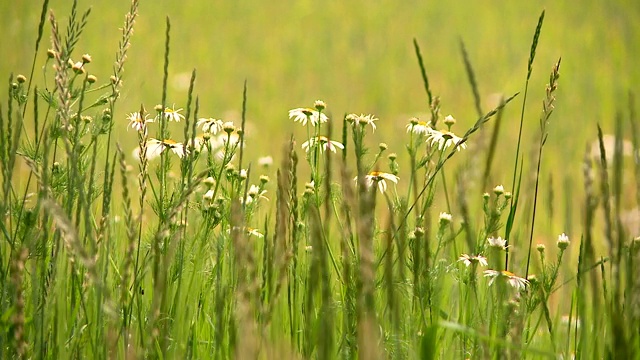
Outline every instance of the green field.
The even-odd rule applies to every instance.
[[[640,259],[640,171],[638,146],[640,125],[634,112],[640,77],[640,4],[633,1],[565,1],[333,2],[176,1],[141,1],[133,22],[125,24],[130,2],[53,1],[43,6],[35,2],[0,3],[2,43],[0,75],[9,81],[0,89],[2,212],[0,258],[0,358],[546,358],[634,358],[640,355],[640,283],[632,276]],[[199,118],[215,118],[219,142],[202,152],[160,139],[186,140],[203,133]],[[300,122],[325,113],[329,121],[314,126],[292,121],[288,111],[308,107]],[[146,162],[131,155],[142,143],[163,154]],[[154,122],[130,128],[142,105]],[[328,132],[347,149],[320,150]],[[169,121],[159,103],[188,117],[180,122]],[[373,113],[376,126],[352,124]],[[41,14],[44,18],[38,53],[34,53]],[[450,114],[456,119],[450,137],[445,120]],[[509,238],[506,250],[488,239]],[[271,167],[258,164],[265,155],[275,158]],[[123,24],[134,32],[123,38]],[[468,267],[460,256],[472,256]],[[375,190],[384,181],[387,191]]]

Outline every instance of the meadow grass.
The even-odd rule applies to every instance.
[[[628,206],[640,207],[640,146],[633,94],[619,104],[612,138],[596,127],[597,143],[583,151],[582,178],[557,185],[558,179],[577,178],[576,174],[547,175],[548,142],[558,121],[555,109],[565,78],[559,56],[547,64],[536,59],[548,22],[545,10],[530,24],[527,69],[510,81],[514,89],[486,109],[471,53],[476,46],[459,39],[456,43],[472,101],[464,112],[476,120],[468,124],[442,110],[447,97],[433,86],[438,69],[429,68],[420,38],[413,39],[414,86],[421,87],[424,107],[419,117],[406,116],[394,131],[373,113],[350,113],[321,100],[304,103],[292,95],[289,113],[285,142],[252,139],[272,136],[268,123],[248,123],[254,97],[262,95],[246,80],[237,90],[237,120],[221,119],[201,106],[209,100],[198,94],[201,71],[189,71],[183,103],[174,102],[170,84],[175,45],[186,39],[169,16],[154,18],[155,35],[140,40],[134,33],[142,7],[133,0],[120,27],[120,36],[109,54],[85,54],[80,45],[95,13],[74,1],[63,17],[42,3],[32,56],[28,74],[10,74],[7,95],[0,108],[0,164],[2,173],[0,267],[0,358],[346,358],[635,358],[640,356],[640,282],[635,278],[640,238],[630,224]],[[161,84],[137,97],[134,109],[122,104],[123,93],[131,95],[136,72],[127,71],[132,43],[163,43],[163,51],[144,60]],[[113,65],[109,76],[96,76],[92,67],[109,60]],[[506,111],[519,114],[519,128],[503,123]],[[579,222],[561,234],[553,232],[559,221],[568,227],[577,217]],[[514,139],[514,151],[504,150],[503,133]],[[324,70],[322,80],[346,69]]]

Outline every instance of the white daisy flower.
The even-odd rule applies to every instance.
[[[203,199],[208,201],[212,201],[214,195],[214,191],[213,189],[209,189],[203,196]]]
[[[146,149],[145,158],[148,160],[152,160],[160,156],[164,148],[161,144],[155,142],[147,141],[146,145]],[[134,149],[132,156],[138,161],[140,161],[142,157],[141,153],[142,149],[138,147]]]
[[[135,112],[133,113],[132,113],[127,116],[127,120],[129,120],[129,124],[127,128],[127,130],[130,126],[131,128],[136,130],[137,131],[142,131],[146,125],[147,122],[153,122],[153,119],[149,119],[147,118],[148,114],[145,114],[144,120],[141,116],[139,112]]]
[[[201,152],[207,149],[206,145],[206,141],[203,136],[199,135],[194,137],[192,138],[194,139],[189,139],[187,143],[187,147],[188,149],[192,149],[197,153]]]
[[[232,228],[235,230],[242,230],[244,231],[246,235],[253,236],[255,236],[259,238],[263,238],[265,236],[257,230],[258,229],[247,227],[241,227],[243,228],[237,227]],[[232,232],[228,229],[227,232],[229,234]]]
[[[265,195],[267,191],[268,190],[260,190],[260,188],[259,187],[255,185],[251,185],[247,192],[246,204],[249,204],[256,200],[261,199],[269,200]],[[245,199],[241,199],[242,202]]]
[[[487,260],[484,256],[480,255],[473,255],[463,254],[459,257],[458,261],[462,261],[466,267],[468,267],[472,264],[474,263],[478,263],[483,266],[487,266],[488,264]]]
[[[496,278],[501,277],[505,279],[512,287],[519,291],[525,290],[529,284],[529,280],[519,277],[512,273],[508,271],[484,270],[484,276],[491,278],[489,282],[489,286],[492,285]]]
[[[371,126],[373,130],[374,133],[376,129],[376,126],[374,122],[378,120],[375,116],[371,114],[365,115],[364,114],[358,115],[354,114],[350,114],[345,118],[354,126],[359,125],[363,127],[367,125]]]
[[[411,132],[415,134],[423,135],[427,135],[429,131],[430,128],[428,123],[423,121],[419,121],[418,119],[414,118],[412,118],[406,128],[407,128],[407,132]]]
[[[289,111],[289,118],[294,120],[294,122],[299,122],[303,125],[306,125],[309,120],[313,126],[315,126],[320,123],[325,123],[328,121],[328,117],[323,113],[319,113],[318,111],[308,108],[297,108]]]
[[[459,151],[462,149],[466,149],[467,146],[466,143],[460,143],[463,139],[457,136],[453,133],[449,131],[443,130],[437,130],[430,128],[427,129],[428,135],[427,142],[430,142],[431,145],[438,144],[438,150],[444,150],[451,146],[454,146],[458,144],[457,149]]]
[[[389,173],[375,171],[371,171],[368,175],[365,176],[365,181],[366,185],[370,188],[377,183],[378,189],[382,194],[386,191],[387,187],[386,180],[390,181],[396,184],[398,183],[399,179],[397,176]],[[354,180],[357,184],[357,177],[355,177]]]
[[[197,121],[196,126],[201,127],[203,132],[212,134],[216,134],[223,129],[223,124],[222,120],[211,118],[201,118]]]
[[[273,163],[273,158],[270,156],[266,156],[264,157],[260,157],[258,160],[258,164],[263,167],[268,167],[272,165]]]
[[[250,235],[255,236],[259,238],[263,238],[264,236],[263,234],[258,231],[259,230],[252,228],[249,227],[245,228],[247,235]]]
[[[507,240],[500,237],[497,238],[491,237],[487,239],[488,242],[490,247],[495,247],[504,250],[507,248]]]
[[[302,144],[302,148],[307,152],[317,144],[319,144],[320,150],[322,152],[327,149],[332,151],[332,152],[336,153],[336,148],[344,149],[344,145],[337,141],[333,141],[324,136],[320,136],[316,137],[313,137],[308,140]]]
[[[146,152],[146,157],[149,161],[159,156],[164,150],[169,149],[181,158],[188,154],[189,152],[182,143],[179,143],[171,139],[159,140],[154,138],[150,138],[146,144],[147,151]],[[137,148],[134,152],[134,157],[140,160],[140,148]]]
[[[562,233],[562,234],[558,236],[557,244],[558,248],[562,250],[566,249],[569,245],[570,244],[569,237],[564,233]]]
[[[164,112],[164,116],[166,120],[171,121],[179,122],[185,118],[184,115],[183,115],[179,113],[183,110],[182,108],[176,109],[166,107]]]
[[[439,215],[439,222],[448,224],[449,223],[452,221],[452,215],[448,213],[444,212],[441,212]]]

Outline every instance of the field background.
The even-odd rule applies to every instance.
[[[294,127],[287,116],[287,109],[312,105],[317,98],[327,102],[329,114],[338,119],[345,113],[373,113],[379,117],[379,129],[369,141],[386,141],[393,152],[404,153],[405,127],[410,116],[427,113],[428,106],[412,43],[414,37],[420,45],[433,92],[442,97],[442,115],[452,114],[460,123],[455,127],[460,134],[475,122],[476,114],[458,43],[463,39],[476,73],[484,112],[494,107],[499,94],[509,95],[523,90],[530,44],[540,11],[547,10],[536,58],[527,106],[523,142],[526,169],[530,169],[535,158],[529,154],[538,137],[538,120],[549,72],[556,59],[562,55],[561,78],[542,170],[541,204],[555,202],[558,210],[563,204],[547,195],[553,181],[557,200],[562,198],[562,191],[576,188],[567,201],[577,207],[558,219],[536,223],[548,235],[571,230],[570,220],[578,221],[583,200],[581,162],[586,144],[596,139],[596,123],[602,124],[605,133],[613,133],[613,120],[617,111],[627,112],[627,92],[637,91],[640,80],[640,3],[636,1],[532,1],[455,1],[444,2],[392,1],[275,1],[142,1],[125,71],[123,92],[113,118],[120,122],[114,133],[117,141],[134,148],[135,132],[127,132],[125,116],[144,103],[148,110],[160,102],[164,45],[165,15],[171,18],[171,49],[168,103],[185,108],[190,70],[197,68],[196,94],[200,97],[200,116],[239,121],[243,81],[248,81],[248,120],[247,151],[250,159],[266,155],[277,157],[281,145],[293,131],[300,140],[305,134],[302,127]],[[28,1],[0,2],[2,43],[0,76],[29,73],[41,4]],[[109,2],[80,1],[79,10],[92,6],[92,14],[75,54],[89,53],[94,61],[87,68],[103,82],[110,76],[121,25],[130,2],[121,0]],[[501,183],[510,188],[522,95],[506,109],[491,186]],[[60,24],[65,24],[71,2],[51,1],[50,6],[58,15]],[[40,84],[45,56],[42,51],[36,73]],[[43,47],[48,47],[50,26],[47,22]],[[0,96],[6,98],[6,87],[1,87]],[[464,161],[478,161],[467,154]],[[475,136],[489,136],[487,131]]]
[[[161,101],[166,15],[171,21],[168,106],[185,109],[191,69],[197,69],[196,94],[200,100],[199,117],[214,117],[239,124],[244,80],[248,85],[246,155],[244,164],[269,154],[278,160],[281,146],[293,132],[300,146],[308,132],[287,117],[288,109],[311,106],[317,98],[327,102],[329,116],[338,121],[346,113],[373,113],[380,119],[376,133],[365,138],[373,153],[379,141],[387,142],[390,151],[400,154],[399,187],[403,195],[411,174],[405,153],[407,120],[414,115],[428,121],[428,104],[413,46],[413,38],[419,43],[434,94],[441,97],[441,115],[452,114],[458,121],[453,130],[461,136],[478,118],[460,50],[460,40],[464,41],[475,73],[484,113],[495,107],[500,96],[523,92],[532,37],[540,12],[547,10],[529,89],[521,154],[524,159],[523,192],[510,242],[518,262],[527,251],[522,240],[530,231],[540,110],[552,67],[561,55],[561,76],[540,175],[541,184],[534,241],[553,246],[559,233],[566,232],[573,241],[560,270],[564,278],[574,273],[581,236],[586,229],[580,222],[584,209],[582,158],[596,138],[596,123],[601,125],[606,135],[612,133],[617,112],[628,120],[628,94],[640,90],[640,2],[634,1],[452,1],[444,2],[390,1],[275,1],[143,1],[124,72],[124,85],[113,116],[116,125],[112,140],[133,151],[138,134],[126,130],[128,114],[139,110],[141,102],[150,110]],[[482,227],[482,193],[501,183],[510,192],[522,101],[522,94],[506,108],[490,183],[482,190],[477,181],[486,160],[478,141],[489,137],[489,126],[471,137],[468,150],[458,153],[437,178],[437,198],[430,210],[433,215],[449,210],[457,223],[461,218],[455,190],[456,166],[468,165],[476,177],[463,180],[471,205],[471,221]],[[122,26],[130,1],[120,0],[111,2],[82,0],[78,12],[92,6],[91,16],[72,58],[89,53],[94,60],[84,67],[103,84],[109,81]],[[0,76],[29,75],[41,4],[33,1],[0,2],[2,38]],[[208,306],[234,300],[219,290],[232,283],[239,267],[227,266],[212,291],[204,276],[215,244],[202,241],[210,252],[187,251],[193,262],[175,265],[197,280],[182,292],[174,292],[175,326],[176,344],[187,344],[192,329],[198,336],[210,336],[208,324],[202,322],[187,331],[192,313],[196,290],[210,295]],[[153,305],[146,298],[135,306],[140,345],[149,346],[142,323],[146,312],[156,309],[156,300],[175,290],[156,278],[136,275],[140,289],[154,287]],[[59,275],[52,294],[56,326],[67,325],[56,317],[77,306],[67,306],[65,286],[81,284],[78,277]],[[570,296],[574,283],[548,298],[555,319],[567,312],[571,301],[585,298],[584,288]],[[51,68],[43,74],[51,27],[47,21],[36,68],[34,84],[53,86]],[[294,297],[293,307],[277,302],[271,335],[279,336],[289,313],[296,320],[302,303]],[[268,185],[270,201],[254,218],[272,222],[276,201],[274,180]],[[100,327],[103,311],[100,296],[93,296],[97,325],[85,336],[93,341],[104,337]],[[63,32],[72,1],[50,1]],[[115,265],[125,255],[124,226],[119,226],[113,251]],[[593,313],[593,318],[622,322],[620,314],[593,307],[580,315]],[[594,260],[609,254],[598,223],[593,231],[597,247]],[[625,211],[634,207],[636,181],[624,184]],[[11,187],[22,190],[27,169],[21,159]],[[120,189],[114,189],[111,221],[123,213]],[[330,285],[348,291],[326,276],[322,306],[333,302]],[[585,344],[587,332],[582,332],[581,350],[604,348],[600,338]],[[313,355],[313,336],[304,335],[304,351]],[[52,257],[52,263],[67,273],[67,259]],[[233,338],[216,341],[230,348],[219,350],[221,355],[237,344]],[[471,307],[459,310],[472,325],[474,312]],[[310,319],[304,318],[305,330],[321,331]],[[305,289],[313,300],[316,282],[308,281]],[[145,228],[152,228],[157,219],[150,216],[142,221]],[[63,331],[54,343],[65,354]],[[457,294],[443,290],[442,302],[454,299]],[[11,270],[12,281],[20,286],[20,271]],[[206,233],[184,235],[190,240],[208,238]],[[34,257],[43,273],[48,259]],[[180,126],[173,123],[171,131],[181,140]],[[443,195],[445,185],[449,188],[450,210]],[[98,268],[108,270],[107,257],[102,257]],[[7,86],[0,86],[0,99],[7,99]],[[114,285],[121,277],[115,275],[104,282]],[[154,271],[154,276],[171,273],[168,268]],[[261,172],[254,171],[249,183],[255,183]],[[522,272],[524,264],[513,264],[514,272]],[[265,257],[263,269],[276,266]],[[30,309],[37,297],[36,291],[25,309]],[[309,178],[299,174],[299,188]],[[451,278],[439,284],[448,290]],[[598,335],[600,323],[590,324]],[[220,260],[231,252],[219,251]],[[18,264],[17,255],[6,263]],[[540,271],[537,262],[529,273]],[[383,244],[376,242],[377,257]],[[415,282],[416,294],[424,290]],[[426,224],[429,233],[439,230]],[[151,243],[158,247],[160,234]],[[276,179],[274,167],[267,174]],[[231,239],[221,234],[220,243]],[[43,336],[38,350],[45,349]],[[637,237],[640,229],[627,235]],[[294,272],[292,284],[299,285]],[[292,330],[292,339],[301,336]],[[73,346],[83,346],[80,338]],[[140,301],[142,294],[130,297]],[[440,344],[454,343],[446,338]]]

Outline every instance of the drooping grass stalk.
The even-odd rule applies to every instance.
[[[514,195],[511,200],[510,210],[505,229],[505,234],[504,238],[509,241],[511,232],[514,224],[517,208],[521,178],[522,177],[517,174],[522,172],[522,160],[519,158],[520,154],[520,150],[524,120],[524,116],[528,92],[528,88],[529,82],[533,68],[533,64],[535,57],[539,38],[545,15],[545,11],[543,10],[539,18],[533,38],[530,50],[529,58],[527,66],[527,74],[520,117],[520,123],[518,133],[518,138],[514,160],[513,178],[511,188],[514,193]],[[507,251],[505,261],[506,267],[508,270],[509,256],[509,252]],[[518,191],[516,191],[516,183],[517,185]]]

